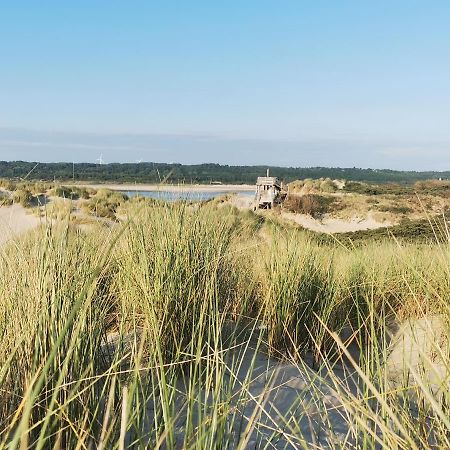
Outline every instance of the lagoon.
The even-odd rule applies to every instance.
[[[235,194],[240,197],[253,197],[256,193],[253,191],[235,191],[231,190],[223,191],[218,190],[216,191],[192,190],[186,189],[188,190],[178,190],[174,191],[162,190],[138,190],[134,191],[128,190],[121,191],[129,197],[134,197],[139,196],[161,200],[168,201],[186,200],[189,201],[206,201],[227,194]]]

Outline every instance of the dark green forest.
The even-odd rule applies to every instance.
[[[87,163],[44,163],[17,161],[8,162],[0,161],[0,178],[58,181],[117,182],[158,183],[162,181],[175,184],[182,183],[211,183],[216,182],[236,184],[253,184],[258,176],[264,176],[268,166],[233,166],[214,164],[186,165],[144,162],[124,164],[115,163],[102,165]],[[375,183],[412,183],[420,180],[435,179],[441,178],[450,179],[450,171],[444,172],[421,172],[349,168],[334,168],[316,167],[306,168],[284,167],[270,167],[270,175],[277,176],[285,182],[289,182],[299,179],[328,177],[334,179],[342,179]]]

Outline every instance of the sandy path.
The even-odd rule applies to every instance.
[[[393,225],[390,221],[379,222],[370,215],[366,219],[355,218],[348,220],[326,217],[320,221],[308,215],[283,212],[282,217],[293,221],[310,230],[318,232],[329,233],[340,233],[374,229],[391,226]]]
[[[204,185],[200,184],[192,185],[185,184],[181,185],[170,185],[166,184],[162,185],[148,184],[78,184],[68,186],[87,187],[98,189],[107,189],[125,191],[154,191],[177,192],[195,191],[196,192],[242,192],[255,191],[255,185]]]
[[[26,209],[19,205],[14,205],[9,207],[4,206],[0,207],[0,245],[4,244],[11,239],[36,227],[40,224],[40,219],[33,215],[27,213]]]

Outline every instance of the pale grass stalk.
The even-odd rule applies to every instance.
[[[128,413],[128,388],[125,386],[122,391],[122,403],[121,418],[121,422],[119,442],[119,450],[125,450],[125,442],[127,429]]]

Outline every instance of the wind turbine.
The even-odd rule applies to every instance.
[[[97,162],[98,160],[99,165],[103,165],[104,164],[103,155],[102,153],[99,157],[99,158],[96,159]]]

